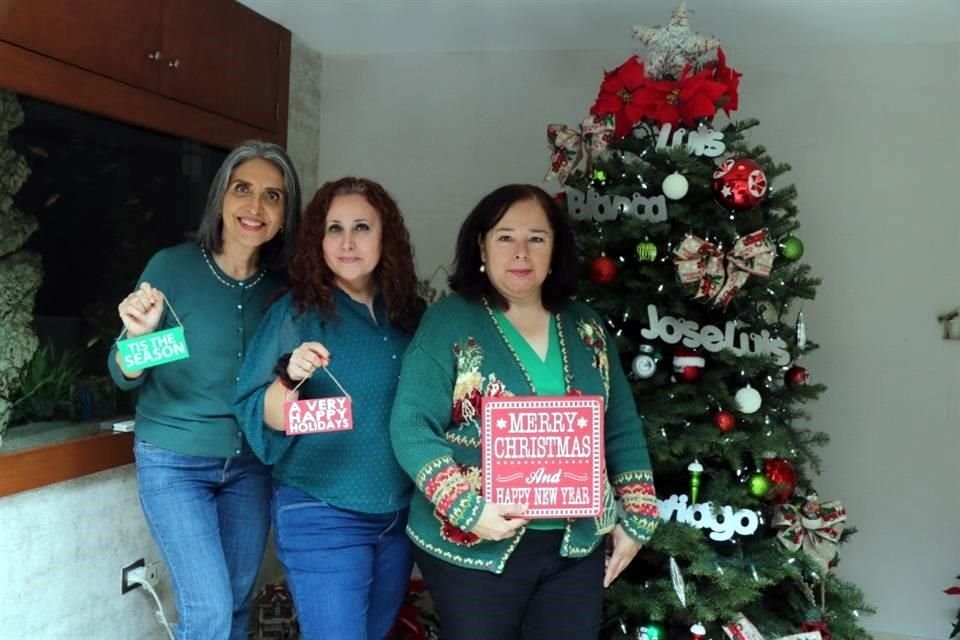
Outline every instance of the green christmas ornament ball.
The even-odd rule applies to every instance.
[[[779,248],[780,255],[785,259],[791,262],[797,261],[803,256],[804,250],[804,246],[801,240],[794,236],[789,236],[780,243]]]
[[[770,490],[771,486],[770,479],[761,473],[755,473],[749,479],[749,490],[752,495],[759,498],[762,498],[766,496]]]
[[[655,623],[648,624],[642,629],[648,640],[668,640],[663,625]]]
[[[653,242],[645,241],[637,243],[636,250],[637,259],[641,261],[651,262],[655,260],[657,256],[657,246]]]

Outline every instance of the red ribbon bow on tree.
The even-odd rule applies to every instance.
[[[816,496],[810,496],[802,507],[790,504],[781,505],[771,523],[774,528],[784,528],[777,535],[778,540],[790,551],[801,549],[826,572],[838,554],[838,546],[848,513],[839,501],[833,501],[821,504]]]
[[[726,306],[747,281],[750,275],[769,277],[775,257],[775,251],[766,229],[761,229],[739,238],[730,252],[723,254],[714,244],[692,235],[687,236],[674,251],[676,265],[680,282],[687,283],[700,282],[694,299],[707,298],[716,306]]]
[[[603,117],[589,116],[581,123],[579,131],[562,124],[550,124],[547,128],[548,143],[554,149],[551,158],[551,167],[544,179],[555,177],[560,184],[564,184],[571,174],[579,172],[589,174],[593,157],[604,151],[608,146],[614,130],[613,116],[608,115]]]

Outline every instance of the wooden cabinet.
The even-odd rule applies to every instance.
[[[166,95],[265,129],[272,129],[277,118],[279,65],[282,55],[282,28],[232,0],[164,0],[161,49],[163,53],[161,91]]]
[[[10,43],[149,90],[157,90],[160,85],[157,62],[153,57],[161,45],[159,26],[161,15],[161,4],[148,2],[72,0],[0,0],[0,39]]]
[[[135,87],[277,134],[285,127],[289,64],[290,32],[232,0],[0,0],[0,40]]]

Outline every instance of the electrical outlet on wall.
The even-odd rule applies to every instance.
[[[133,582],[130,581],[130,573],[137,569],[141,569],[145,567],[145,560],[141,558],[126,566],[122,569],[121,594],[124,594],[132,590],[141,586],[139,583]]]

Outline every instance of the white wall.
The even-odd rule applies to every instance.
[[[795,169],[789,177],[798,185],[806,259],[825,280],[817,300],[805,308],[809,336],[823,347],[805,363],[816,378],[831,388],[812,408],[814,426],[834,438],[823,455],[825,472],[819,484],[822,497],[842,499],[860,532],[844,550],[840,574],[861,586],[880,613],[863,621],[872,630],[924,638],[945,638],[960,602],[941,593],[960,571],[960,511],[956,494],[957,421],[960,414],[960,342],[944,343],[934,316],[960,304],[957,270],[960,222],[957,212],[955,151],[960,143],[954,112],[960,96],[960,45],[899,48],[828,48],[750,49],[748,44],[729,41],[726,47],[731,64],[744,72],[740,116],[757,116],[763,122],[752,138]],[[318,182],[352,173],[381,180],[404,209],[416,244],[421,275],[449,261],[458,224],[482,194],[508,181],[540,182],[548,164],[544,127],[551,122],[577,123],[586,114],[602,79],[602,70],[620,64],[630,54],[629,43],[622,52],[431,54],[323,58]]]
[[[933,638],[946,638],[960,602],[942,593],[960,572],[960,502],[955,491],[960,417],[960,342],[943,342],[936,315],[960,304],[957,264],[960,242],[955,154],[960,142],[953,106],[960,97],[960,45],[888,49],[851,49],[768,51],[753,57],[743,102],[768,124],[756,139],[794,167],[808,260],[825,280],[816,301],[805,310],[809,334],[823,347],[808,360],[812,373],[830,389],[812,408],[813,426],[829,433],[834,441],[824,452],[823,497],[844,499],[861,533],[844,550],[840,573],[863,587],[880,612],[866,623],[876,629]]]
[[[366,176],[382,182],[398,201],[407,218],[416,245],[419,271],[425,276],[452,259],[454,237],[461,221],[483,194],[507,182],[540,182],[549,165],[545,133],[548,122],[580,122],[592,102],[598,68],[618,63],[619,54],[566,52],[514,54],[505,53],[422,55],[344,58],[325,57],[321,77],[320,182],[350,173]]]
[[[158,592],[170,623],[177,621],[170,576],[151,537],[138,501],[135,468],[132,464],[72,480],[0,498],[0,640],[166,640],[167,634],[155,618],[156,603],[142,587],[121,595],[121,569],[140,558],[160,564]],[[256,588],[283,575],[271,542],[266,553]]]
[[[121,568],[140,558],[149,562],[159,560],[159,554],[151,539],[138,504],[134,467],[130,465],[75,480],[0,498],[0,639],[5,640],[25,639],[48,640],[78,639],[89,640],[162,640],[167,636],[154,617],[155,603],[142,588],[120,595]],[[169,617],[173,613],[168,574],[164,568],[159,591]]]

